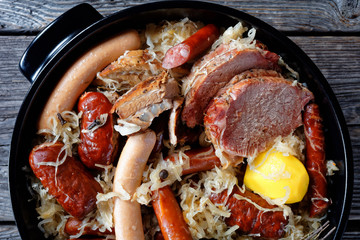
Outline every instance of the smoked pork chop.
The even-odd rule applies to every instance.
[[[204,118],[204,123],[207,135],[217,149],[231,158],[235,157],[253,157],[265,150],[272,145],[275,138],[279,136],[287,136],[302,124],[302,112],[306,103],[313,99],[313,95],[310,91],[298,84],[287,80],[281,77],[269,77],[264,76],[257,78],[251,78],[240,81],[233,79],[231,80],[236,84],[228,85],[226,89],[222,89],[222,94],[214,98],[209,105]]]
[[[223,44],[196,62],[193,67],[189,76],[184,81],[182,92],[185,96],[185,104],[182,113],[182,119],[189,127],[193,127],[202,123],[205,109],[212,98],[225,84],[236,75],[248,70],[257,68],[262,69],[272,69],[279,70],[278,62],[279,58],[277,54],[261,49],[243,49],[231,48],[230,45]]]

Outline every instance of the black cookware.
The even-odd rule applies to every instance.
[[[270,50],[279,54],[293,68],[300,73],[301,79],[314,94],[324,117],[327,151],[327,158],[335,161],[340,169],[330,180],[329,192],[333,202],[329,210],[328,217],[332,227],[336,227],[328,239],[340,239],[344,230],[350,209],[353,179],[353,167],[351,147],[349,138],[343,115],[334,94],[326,80],[319,70],[303,51],[284,35],[267,24],[256,18],[237,10],[227,7],[212,3],[195,1],[161,1],[132,7],[118,12],[105,18],[88,4],[81,4],[68,11],[54,21],[36,37],[25,52],[20,62],[20,69],[32,85],[22,105],[17,118],[12,139],[9,166],[9,179],[11,198],[15,219],[22,239],[45,239],[42,232],[37,227],[38,221],[34,201],[30,201],[29,184],[28,176],[29,172],[28,157],[32,147],[32,140],[35,135],[37,119],[49,95],[59,78],[75,59],[92,46],[104,39],[124,29],[129,28],[141,29],[148,23],[153,22],[155,23],[165,19],[172,20],[188,17],[193,20],[199,20],[205,23],[212,23],[226,27],[235,25],[239,21],[257,29],[256,38],[266,44]]]

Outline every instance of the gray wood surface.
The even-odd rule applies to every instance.
[[[308,32],[316,31],[321,32],[332,32],[336,31],[347,32],[360,32],[360,21],[358,17],[360,13],[359,0],[307,0],[303,1],[273,0],[250,0],[222,1],[212,0],[211,2],[216,2],[251,14],[265,21],[280,30],[285,31],[293,32],[297,31]],[[80,3],[85,2],[91,3],[100,13],[106,16],[116,11],[132,6],[138,5],[148,1],[139,0],[123,1],[87,1],[83,0],[77,1],[72,0],[66,1],[58,1],[44,0],[40,1],[34,0],[24,0],[20,1],[6,0],[0,0],[0,12],[2,15],[0,21],[0,29],[3,31],[37,31],[41,29],[54,19],[70,8]]]
[[[360,76],[360,6],[358,1],[347,0],[319,1],[308,0],[298,1],[279,1],[261,0],[249,1],[241,0],[239,1],[214,1],[249,13],[267,22],[291,36],[290,38],[306,52],[319,68],[327,79],[335,93],[342,109],[348,126],[353,148],[355,177],[354,182],[354,193],[348,231],[344,234],[344,239],[359,239],[360,229]],[[0,239],[20,239],[14,221],[8,189],[8,161],[11,136],[17,113],[31,84],[23,76],[18,69],[18,62],[22,54],[37,32],[65,11],[83,1],[44,1],[26,0],[20,1],[0,0]],[[105,16],[123,8],[140,4],[147,1],[88,1]]]

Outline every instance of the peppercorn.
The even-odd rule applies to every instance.
[[[166,169],[162,169],[159,173],[159,176],[161,180],[165,180],[168,176],[169,174],[167,170]]]

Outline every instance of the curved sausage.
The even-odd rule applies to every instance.
[[[310,178],[309,189],[308,195],[311,201],[310,208],[310,217],[319,217],[325,213],[329,205],[329,201],[327,198],[327,188],[326,173],[327,171],[325,157],[325,140],[323,130],[323,126],[318,105],[314,103],[309,103],[305,108],[303,117],[305,134],[306,142],[306,168],[308,172]]]
[[[198,56],[210,47],[213,43],[219,36],[219,31],[217,27],[213,24],[209,24],[198,30],[195,34],[194,34],[185,40],[181,43],[169,49],[166,53],[162,63],[162,68],[169,69],[177,67],[193,59]]]
[[[165,240],[192,240],[192,237],[187,225],[183,217],[182,212],[176,199],[170,187],[168,185],[153,192],[153,199],[152,204],[163,236]]]
[[[215,151],[213,147],[209,146],[210,147],[206,147],[197,149],[192,149],[184,152],[184,154],[188,156],[189,158],[189,167],[183,169],[182,174],[185,175],[195,173],[197,172],[210,170],[214,168],[215,166],[219,167],[221,166],[221,162],[219,158],[215,155]],[[165,160],[169,160],[173,162],[177,161],[178,155],[179,154],[172,154],[165,158]]]
[[[230,217],[225,219],[226,224],[230,226],[238,225],[239,227],[238,231],[247,234],[253,234],[262,238],[279,239],[284,235],[285,231],[284,229],[288,222],[285,218],[282,210],[275,210],[276,206],[270,204],[264,199],[258,195],[246,190],[242,193],[236,186],[225,204],[231,213]],[[224,203],[227,198],[227,190],[226,190],[219,194],[211,194],[210,199],[214,204],[219,203]],[[270,211],[259,210],[257,205],[263,208],[270,209]],[[240,198],[236,196],[237,194]]]
[[[78,152],[81,160],[88,168],[97,169],[96,164],[105,165],[111,164],[116,156],[118,145],[118,136],[119,136],[113,127],[113,117],[110,111],[112,105],[105,95],[99,92],[86,92],[80,98],[78,104],[78,110],[83,112],[81,123],[81,131],[80,136],[81,142],[78,147]],[[101,124],[101,115],[103,115],[107,113],[106,122]]]
[[[69,235],[75,235],[79,233],[80,232],[79,228],[80,229],[82,222],[81,220],[74,218],[69,218],[66,223],[64,231]],[[93,235],[97,236],[108,235],[113,234],[113,230],[111,231],[106,230],[103,232],[99,231],[98,229],[94,230],[89,226],[85,226],[87,227],[84,227],[83,235]]]
[[[58,142],[54,144],[45,143],[35,147],[30,154],[29,161],[31,167],[36,177],[39,178],[44,187],[48,189],[49,194],[55,197],[59,204],[70,214],[78,219],[82,219],[87,214],[96,208],[96,196],[98,192],[103,193],[102,189],[100,185],[81,163],[73,157],[67,156],[64,162],[57,167],[45,165],[40,165],[46,163],[55,163],[60,153],[60,160],[65,154],[60,152],[63,144]]]
[[[156,134],[152,131],[149,130],[145,132],[129,136],[129,137],[121,153],[114,177],[113,188],[113,192],[122,193],[124,189],[131,197],[135,193],[136,189],[140,186],[143,172],[147,161],[151,153],[156,141]],[[144,234],[143,230],[140,206],[139,202],[128,200],[121,200],[120,198],[116,198],[114,202],[114,222],[116,239],[136,240],[140,240],[144,239]]]
[[[53,116],[57,113],[60,113],[66,110],[72,110],[81,93],[83,93],[92,81],[96,75],[96,73],[105,67],[110,63],[115,60],[127,50],[139,49],[140,45],[140,38],[136,30],[129,30],[109,39],[94,47],[79,58],[67,71],[60,80],[50,96],[44,108],[39,120],[38,129],[46,129],[50,128],[48,119]]]

